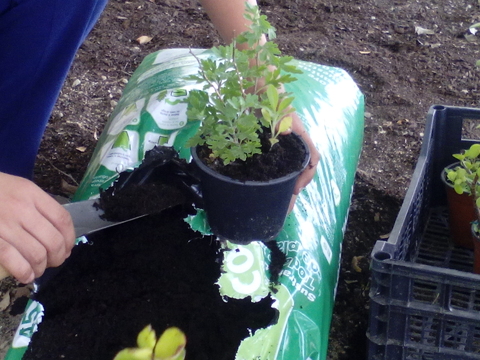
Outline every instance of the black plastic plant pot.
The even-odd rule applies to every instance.
[[[197,165],[199,171],[200,183],[206,214],[212,233],[222,239],[226,239],[238,244],[247,244],[253,241],[269,241],[274,239],[282,229],[287,215],[289,205],[297,178],[307,165],[310,157],[307,146],[299,136],[306,150],[305,160],[302,164],[302,169],[283,177],[266,182],[256,181],[247,181],[243,182],[220,174],[216,172],[203,163],[197,154],[196,148],[192,148],[193,163]]]

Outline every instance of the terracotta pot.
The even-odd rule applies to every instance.
[[[472,239],[474,246],[474,265],[473,269],[474,273],[480,274],[480,234],[478,234],[478,232],[474,230],[474,227],[472,223],[471,229]]]
[[[473,201],[472,197],[468,193],[460,194],[456,193],[451,184],[447,182],[445,170],[443,170],[441,176],[442,180],[445,185],[449,210],[449,221],[451,237],[455,245],[472,249],[474,248],[471,232],[471,224],[476,218]],[[453,168],[459,164],[458,162],[448,166],[447,168]]]

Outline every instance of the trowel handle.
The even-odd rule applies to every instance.
[[[7,277],[11,275],[1,264],[0,266],[0,280],[2,280]]]

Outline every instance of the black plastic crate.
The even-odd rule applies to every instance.
[[[473,128],[480,123],[480,109],[453,107],[438,105],[431,107],[428,113],[422,149],[408,190],[393,229],[387,241],[378,240],[372,251],[369,328],[367,333],[369,360],[445,360],[480,359],[480,275],[473,273],[473,251],[453,246],[450,239],[446,195],[440,176],[442,169],[454,161],[452,155],[480,140],[463,139],[466,125]]]

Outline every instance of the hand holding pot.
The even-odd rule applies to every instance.
[[[317,166],[320,158],[320,154],[316,148],[309,134],[305,128],[300,118],[296,113],[291,113],[292,121],[292,125],[291,129],[283,134],[287,134],[293,131],[300,136],[301,136],[308,146],[310,151],[310,159],[309,163],[306,168],[301,174],[297,180],[295,186],[294,191],[289,207],[289,212],[293,209],[297,196],[303,188],[304,188],[310,183],[314,176],[316,172]]]
[[[0,173],[0,264],[9,272],[21,282],[26,283],[33,281],[38,276],[42,275],[46,267],[59,266],[69,256],[75,240],[73,222],[68,212],[50,196],[32,182],[21,177]]]

